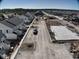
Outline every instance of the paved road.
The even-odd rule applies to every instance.
[[[33,35],[32,31],[33,33],[33,28],[31,28],[31,29],[23,42],[21,48],[20,48],[18,53],[15,59],[73,59],[71,55],[66,48],[64,44],[55,44],[50,42],[50,36],[47,29],[45,22],[46,21],[40,20],[42,21],[39,21],[37,25],[38,27],[38,35],[37,36]],[[26,47],[26,43],[34,43],[34,49],[32,50],[27,49]]]

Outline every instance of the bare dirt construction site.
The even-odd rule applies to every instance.
[[[78,59],[79,57],[79,27],[74,24],[73,25],[73,21],[75,24],[76,22],[72,20],[69,19],[71,18],[67,18],[66,20],[66,17],[64,18],[64,15],[67,15],[68,16],[70,14],[66,14],[62,13],[63,15],[63,16],[59,16],[58,15],[57,13],[62,11],[58,10],[55,14],[51,11],[49,12],[46,10],[36,10],[32,11],[34,10],[30,11],[30,12],[28,11],[27,13],[19,15],[21,14],[17,13],[13,13],[5,14],[6,15],[2,14],[7,18],[1,18],[0,25],[2,25],[1,30],[3,31],[0,31],[1,35],[2,35],[1,38],[1,42],[2,44],[4,43],[5,45],[1,45],[0,49],[1,48],[0,52],[2,51],[2,53],[0,55],[1,58],[4,59]],[[2,46],[5,49],[3,50],[2,50]],[[7,48],[4,46],[7,45]],[[8,53],[5,51],[9,51]],[[69,12],[67,11],[66,11],[67,13]],[[11,36],[12,35],[14,36]]]

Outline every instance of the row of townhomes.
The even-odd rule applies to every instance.
[[[19,44],[20,41],[24,35],[27,30],[29,25],[32,21],[34,17],[33,16],[31,13],[28,12],[24,15],[19,15],[15,14],[17,15],[13,14],[9,14],[7,15],[3,14],[4,17],[3,20],[0,18],[0,59],[3,58],[1,59],[5,59],[6,56],[11,54],[11,53],[15,47],[15,46]]]

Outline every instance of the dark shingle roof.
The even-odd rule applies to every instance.
[[[3,24],[11,28],[13,28],[15,26],[5,20],[1,22]]]
[[[22,23],[23,21],[24,20],[17,17],[14,17],[8,20],[7,21],[15,25],[16,26]]]
[[[19,25],[22,23],[23,23],[23,19],[17,18],[19,17],[15,17],[11,18],[7,20],[2,21],[1,23],[11,28],[15,28],[14,27]]]

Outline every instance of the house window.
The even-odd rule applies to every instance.
[[[8,33],[8,30],[5,31]]]
[[[0,33],[2,33],[2,30],[0,30]]]

